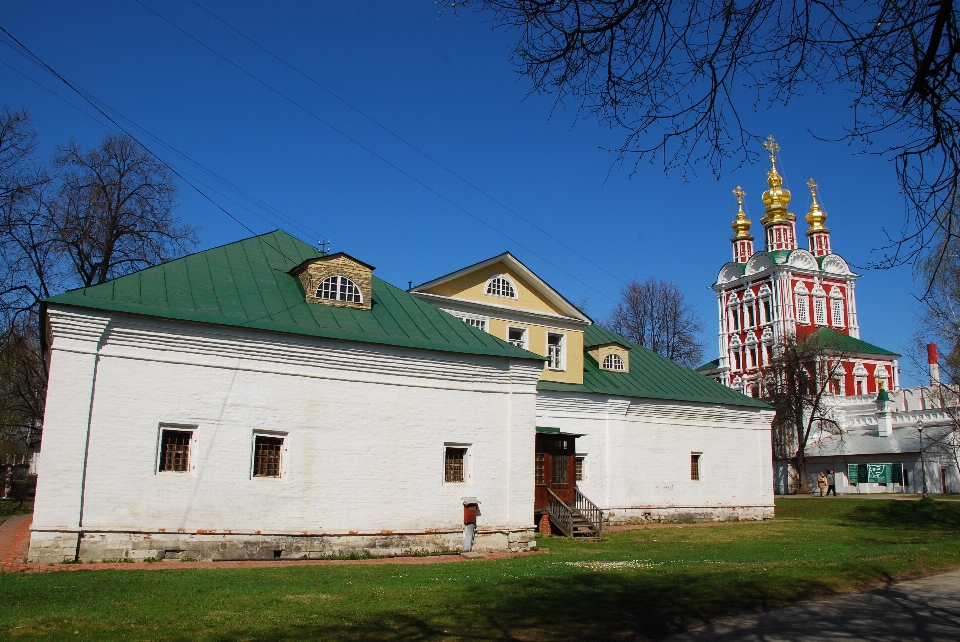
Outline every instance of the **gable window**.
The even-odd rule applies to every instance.
[[[805,295],[796,295],[797,323],[808,324],[810,323],[809,312],[809,297]]]
[[[508,335],[507,339],[509,343],[521,348],[526,349],[527,345],[527,332],[526,328],[510,327],[508,329]]]
[[[362,295],[358,286],[351,280],[345,276],[337,275],[325,277],[318,287],[315,296],[320,299],[323,299],[356,303],[362,303]]]
[[[563,355],[563,341],[564,335],[556,333],[547,333],[547,352],[548,368],[555,370],[564,370]]]
[[[691,480],[701,480],[701,473],[700,460],[702,453],[691,453],[690,460],[690,476]]]
[[[502,275],[498,275],[490,279],[487,283],[485,291],[487,295],[516,299],[517,297],[515,287],[508,278]]]
[[[816,297],[814,301],[814,317],[816,325],[826,325],[826,303],[824,298],[820,297]]]
[[[844,311],[843,300],[839,298],[833,298],[831,301],[831,319],[833,327],[844,327],[844,322],[843,317]]]
[[[623,360],[618,354],[608,354],[604,359],[602,363],[602,368],[608,370],[622,371],[626,368]]]
[[[468,448],[462,447],[446,446],[444,460],[444,481],[447,483],[466,483],[467,479],[467,469],[466,465]]]
[[[163,429],[161,433],[160,448],[158,467],[158,472],[190,472],[190,446],[193,435],[193,430]]]
[[[283,445],[283,438],[263,435],[256,435],[254,442],[254,454],[253,477],[281,477],[281,453]]]

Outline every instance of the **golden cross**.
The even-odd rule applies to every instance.
[[[818,184],[816,183],[812,177],[811,177],[807,183],[806,184],[811,190],[813,192],[818,188]]]
[[[735,190],[731,192],[736,196],[738,201],[738,205],[742,206],[744,196],[746,195],[745,191],[738,185]]]
[[[771,133],[768,138],[763,144],[770,154],[772,160],[776,159],[775,158],[775,154],[780,150],[780,146],[776,142]]]

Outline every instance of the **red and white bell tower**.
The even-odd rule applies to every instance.
[[[850,396],[875,394],[881,385],[892,391],[898,387],[897,354],[860,340],[855,293],[855,280],[860,277],[852,272],[842,257],[832,253],[830,231],[825,225],[827,214],[821,209],[817,184],[811,179],[807,182],[811,195],[811,204],[806,219],[809,250],[798,247],[796,237],[796,217],[789,209],[792,193],[783,187],[784,180],[777,170],[779,146],[771,135],[764,144],[771,162],[767,177],[768,189],[762,193],[765,249],[755,253],[750,227],[744,207],[745,191],[739,186],[733,191],[739,207],[732,225],[733,261],[723,266],[712,289],[717,293],[720,357],[698,369],[706,375],[749,395],[762,396],[762,372],[771,362],[776,349],[786,337],[812,341],[827,354],[836,354],[842,370],[828,388],[832,394]]]

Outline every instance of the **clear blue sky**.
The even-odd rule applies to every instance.
[[[716,299],[709,286],[731,254],[730,225],[737,207],[731,191],[738,183],[747,191],[747,208],[761,250],[765,163],[727,168],[719,181],[704,167],[695,167],[696,175],[665,174],[657,164],[611,169],[612,156],[600,148],[617,146],[623,135],[554,105],[550,97],[527,97],[529,82],[517,76],[508,58],[513,40],[471,13],[440,15],[434,2],[306,2],[236,3],[202,0],[203,4],[355,106],[617,277],[607,275],[455,178],[229,30],[188,0],[142,1],[355,140],[485,222],[489,228],[243,73],[131,0],[4,3],[0,23],[54,68],[163,140],[310,230],[303,232],[245,201],[268,221],[218,197],[221,203],[257,233],[281,227],[310,242],[329,237],[333,251],[346,251],[377,267],[376,275],[400,287],[425,281],[508,249],[571,300],[589,299],[588,313],[597,320],[607,315],[624,281],[653,275],[678,282],[704,317],[708,359],[716,353]],[[841,144],[818,142],[811,133],[836,137],[850,114],[843,101],[812,93],[785,107],[746,114],[753,129],[777,137],[802,241],[809,196],[804,184],[811,175],[818,181],[835,251],[855,265],[865,265],[884,242],[883,227],[896,231],[903,222],[903,206],[892,164]],[[105,128],[9,68],[13,67],[91,113],[91,109],[49,75],[0,45],[0,103],[32,111],[44,155],[71,138],[94,146]],[[905,351],[914,325],[911,270],[903,268],[885,271],[859,271],[858,298],[862,338],[897,352]],[[201,228],[201,249],[244,238],[249,232],[183,185],[178,215]],[[201,175],[161,147],[149,145],[174,164]]]

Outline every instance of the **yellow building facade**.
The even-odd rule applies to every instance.
[[[544,357],[542,380],[576,384],[583,384],[584,328],[592,323],[591,319],[538,277],[508,252],[462,269],[411,289],[412,294],[497,337]]]

